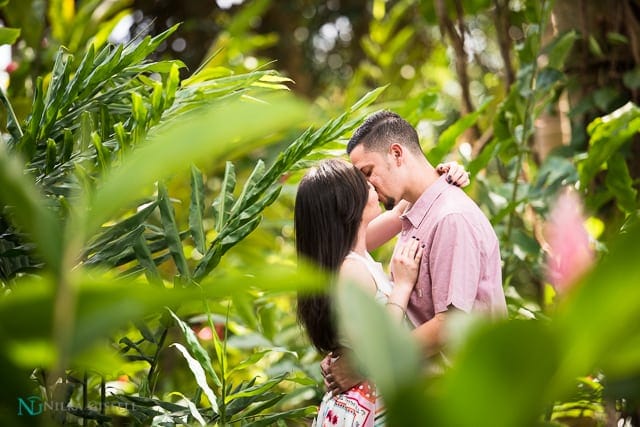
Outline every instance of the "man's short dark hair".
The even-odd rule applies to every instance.
[[[415,153],[422,153],[417,133],[413,126],[396,113],[388,110],[381,110],[368,117],[356,130],[349,141],[347,147],[347,152],[349,155],[355,147],[361,144],[369,151],[384,151],[392,143],[399,143],[406,147],[411,151]]]

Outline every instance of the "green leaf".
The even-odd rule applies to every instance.
[[[389,85],[384,85],[368,92],[362,97],[354,104],[350,107],[349,112],[352,113],[360,109],[369,105],[375,101],[379,96]]]
[[[200,171],[196,166],[192,165],[191,168],[191,200],[189,212],[189,224],[192,237],[195,243],[196,249],[203,255],[206,251],[206,247],[205,234],[203,222],[204,204],[204,186],[202,173]]]
[[[605,182],[607,187],[615,197],[620,209],[627,214],[632,214],[638,209],[637,198],[637,191],[634,187],[634,183],[629,171],[625,158],[619,152],[615,152],[607,162],[608,168]]]
[[[571,30],[558,35],[547,45],[543,48],[542,53],[546,55],[548,59],[548,67],[555,69],[563,69],[566,59],[572,48],[575,42],[579,37],[578,33],[574,30]]]
[[[151,213],[157,208],[157,201],[153,201],[140,206],[136,213],[108,227],[103,228],[97,236],[87,247],[84,257],[99,250],[111,241],[128,232],[144,224]]]
[[[195,378],[198,385],[203,391],[207,397],[211,405],[213,412],[217,414],[219,410],[217,403],[217,399],[214,393],[207,383],[205,373],[198,361],[191,356],[185,347],[178,343],[174,343],[170,346],[177,348],[187,362],[189,367]]]
[[[23,133],[18,120],[16,116],[12,106],[4,90],[0,88],[0,101],[4,106],[7,112],[7,129],[15,142],[19,141],[22,137]]]
[[[623,76],[623,81],[626,87],[634,90],[640,88],[640,67],[636,67],[635,69],[625,72]]]
[[[588,44],[589,50],[593,55],[597,57],[602,58],[604,55],[601,48],[599,43],[593,35],[588,35]]]
[[[579,172],[581,184],[584,188],[588,188],[590,182],[611,156],[619,150],[622,145],[626,143],[629,139],[640,131],[640,109],[635,105],[631,103],[627,103],[626,105],[607,115],[594,120],[589,124],[587,129],[590,135],[590,145],[588,155],[583,161],[579,163]]]
[[[162,286],[162,278],[153,259],[151,252],[143,235],[140,234],[137,240],[133,245],[133,250],[140,265],[144,269],[144,273],[149,281],[151,283],[158,286]]]
[[[107,148],[103,145],[102,140],[97,132],[91,132],[91,141],[96,151],[98,163],[102,171],[106,171],[109,163],[110,156],[109,156]]]
[[[8,44],[10,45],[14,43],[18,38],[20,36],[21,30],[17,28],[0,27],[0,45]]]
[[[163,183],[158,183],[158,205],[160,212],[166,241],[180,275],[188,280],[191,276],[189,267],[183,251],[182,243],[176,222],[173,208],[165,187]]]
[[[426,154],[429,160],[433,165],[440,163],[452,150],[456,143],[457,138],[461,135],[468,129],[476,123],[481,113],[485,110],[492,100],[491,98],[483,103],[477,110],[459,119],[445,130],[440,136],[437,146]]]
[[[62,227],[53,212],[48,208],[49,204],[34,185],[32,180],[23,173],[24,166],[17,158],[10,155],[4,144],[0,144],[0,199],[6,207],[10,221],[16,225],[20,230],[28,235],[28,239],[36,244],[36,249],[43,258],[47,267],[57,274],[62,267],[63,248]]]
[[[439,422],[431,421],[436,425],[448,424],[457,426],[492,427],[531,426],[536,424],[548,401],[547,387],[549,379],[557,370],[559,352],[558,343],[549,329],[540,321],[513,319],[494,324],[478,319],[466,319],[470,324],[467,335],[463,339],[463,346],[453,354],[452,365],[437,386],[432,388],[429,396],[424,400],[428,403],[423,410],[427,413],[433,411],[439,413]],[[510,405],[503,405],[506,400]]]
[[[228,379],[231,378],[232,374],[238,371],[245,369],[254,365],[261,360],[268,354],[272,352],[271,348],[266,350],[256,351],[247,358],[239,363],[235,365],[229,370],[226,373],[224,377]]]
[[[564,74],[560,70],[549,67],[541,69],[536,77],[536,84],[535,89],[536,95],[541,96],[545,96],[552,90],[556,83],[560,81],[564,78]]]
[[[346,283],[338,287],[337,292],[339,323],[348,341],[353,347],[356,358],[362,365],[370,377],[386,398],[393,399],[394,394],[408,385],[413,383],[416,377],[416,373],[420,371],[421,359],[416,342],[411,337],[408,328],[403,330],[403,326],[393,321],[381,305],[374,300],[373,296],[366,292],[356,284]]]
[[[640,223],[636,222],[611,241],[608,247],[609,251],[597,265],[573,287],[560,303],[554,320],[558,335],[558,340],[563,346],[563,357],[560,367],[550,383],[551,390],[558,395],[567,389],[575,377],[591,372],[596,369],[605,368],[619,378],[640,372],[640,359],[626,360],[624,366],[615,366],[620,355],[629,354],[629,345],[637,343],[640,338],[640,286],[640,265],[637,261],[637,255],[640,248]]]
[[[263,178],[265,174],[265,165],[261,158],[256,163],[256,164],[249,177],[244,184],[242,191],[233,207],[232,208],[230,214],[232,216],[236,216],[249,205],[253,204],[256,198],[258,197],[261,190],[258,186],[258,184]]]
[[[45,166],[45,173],[48,174],[52,172],[55,168],[57,159],[57,147],[55,142],[52,138],[48,138],[46,145],[46,150],[45,157],[46,155]]]
[[[131,255],[133,246],[137,244],[145,229],[145,228],[142,224],[136,228],[122,235],[117,236],[114,240],[107,242],[99,248],[97,252],[90,257],[86,262],[87,265],[91,265],[102,264],[112,266],[119,265],[121,260],[122,259]]]
[[[93,230],[143,194],[146,188],[157,180],[170,175],[203,158],[209,158],[212,162],[218,161],[236,145],[275,131],[296,122],[305,109],[290,97],[284,98],[280,97],[265,104],[256,104],[238,100],[225,102],[224,107],[213,106],[167,124],[147,142],[132,152],[119,167],[113,168],[103,181],[92,200],[87,225],[87,231]],[[244,117],[253,117],[251,124],[247,125]]]
[[[225,170],[220,192],[213,205],[216,212],[216,223],[214,228],[217,232],[221,232],[225,225],[234,201],[233,193],[236,183],[235,169],[233,163],[227,161],[225,164]]]
[[[208,353],[201,345],[197,337],[189,325],[178,317],[174,312],[169,309],[167,309],[175,321],[182,333],[191,352],[195,357],[200,365],[211,378],[216,386],[218,387],[222,386],[220,379],[212,367],[212,363]]]
[[[185,402],[188,407],[192,417],[196,419],[200,425],[204,426],[208,424],[207,423],[198,410],[196,405],[190,400],[185,396],[183,394],[176,391],[172,391],[174,392],[169,393],[169,396],[175,395],[181,398],[181,401]]]
[[[252,387],[245,388],[240,391],[227,395],[225,401],[226,404],[234,400],[245,397],[250,397],[259,396],[263,394],[274,387],[282,381],[289,373],[284,373],[277,376],[270,378],[263,383],[251,386]]]

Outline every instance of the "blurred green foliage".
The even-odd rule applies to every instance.
[[[347,323],[358,357],[384,394],[390,425],[486,426],[605,425],[620,417],[637,426],[640,397],[640,332],[637,255],[639,242],[637,152],[640,117],[637,103],[612,83],[571,106],[571,140],[542,157],[534,143],[542,123],[579,80],[568,66],[579,43],[586,42],[601,58],[610,48],[600,38],[573,30],[548,36],[554,2],[448,2],[371,0],[365,7],[344,1],[342,15],[332,2],[305,2],[300,16],[278,15],[271,1],[253,1],[218,14],[219,32],[197,50],[206,52],[198,68],[168,54],[167,43],[192,32],[189,17],[157,34],[140,33],[122,44],[108,42],[112,30],[140,1],[1,1],[6,27],[0,33],[0,42],[13,44],[12,57],[18,64],[0,95],[6,124],[0,149],[0,339],[0,374],[8,385],[0,391],[0,418],[13,425],[95,423],[259,425],[298,425],[309,421],[323,392],[317,355],[295,321],[294,291],[323,288],[327,283],[311,266],[296,266],[292,224],[293,199],[300,176],[315,159],[343,155],[345,140],[369,110],[391,107],[418,127],[430,162],[459,159],[473,175],[469,193],[489,216],[501,240],[504,282],[511,318],[493,325],[471,317],[459,320],[457,338],[451,348],[451,367],[443,374],[425,373],[409,335],[387,323],[384,311],[355,288],[337,298],[348,301]],[[546,243],[541,231],[557,192],[568,185],[580,190],[590,217],[587,222],[598,256],[597,264],[568,294],[556,295],[546,279]],[[302,102],[289,91],[303,75],[289,60],[272,63],[270,55],[287,45],[293,58],[301,46],[289,46],[286,33],[260,32],[274,23],[307,30],[307,45],[342,16],[350,20],[352,32],[332,49],[304,54],[332,57],[331,75],[317,60],[312,70],[321,90],[305,88],[313,103]],[[468,39],[466,68],[473,110],[459,100],[457,55],[441,40],[448,17]],[[501,11],[507,14],[511,44],[507,58],[499,51],[503,28],[493,19]],[[18,410],[31,397],[49,408],[45,414],[19,417]],[[637,90],[637,65],[622,77],[621,87]],[[632,46],[624,35],[609,34],[610,43]],[[391,243],[375,252],[381,260],[390,256]],[[507,67],[514,67],[513,81],[503,82]]]

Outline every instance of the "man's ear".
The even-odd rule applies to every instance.
[[[404,154],[402,145],[401,145],[397,143],[391,143],[389,147],[389,153],[392,157],[396,163],[398,166],[402,160]]]

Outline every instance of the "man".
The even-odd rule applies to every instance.
[[[473,200],[457,186],[448,185],[446,175],[440,176],[423,154],[416,130],[396,113],[381,110],[369,117],[354,133],[347,146],[347,151],[354,166],[361,170],[377,191],[380,201],[388,210],[404,199],[410,204],[401,216],[402,228],[398,244],[414,237],[425,245],[418,279],[407,308],[407,315],[415,327],[413,332],[425,355],[430,356],[439,352],[443,343],[443,323],[452,311],[479,312],[496,317],[505,316],[507,312],[501,277],[501,263],[498,239],[489,221]],[[355,377],[348,379],[344,377],[346,366],[331,366],[326,358],[323,364],[326,382],[334,393],[347,389],[354,384]]]

